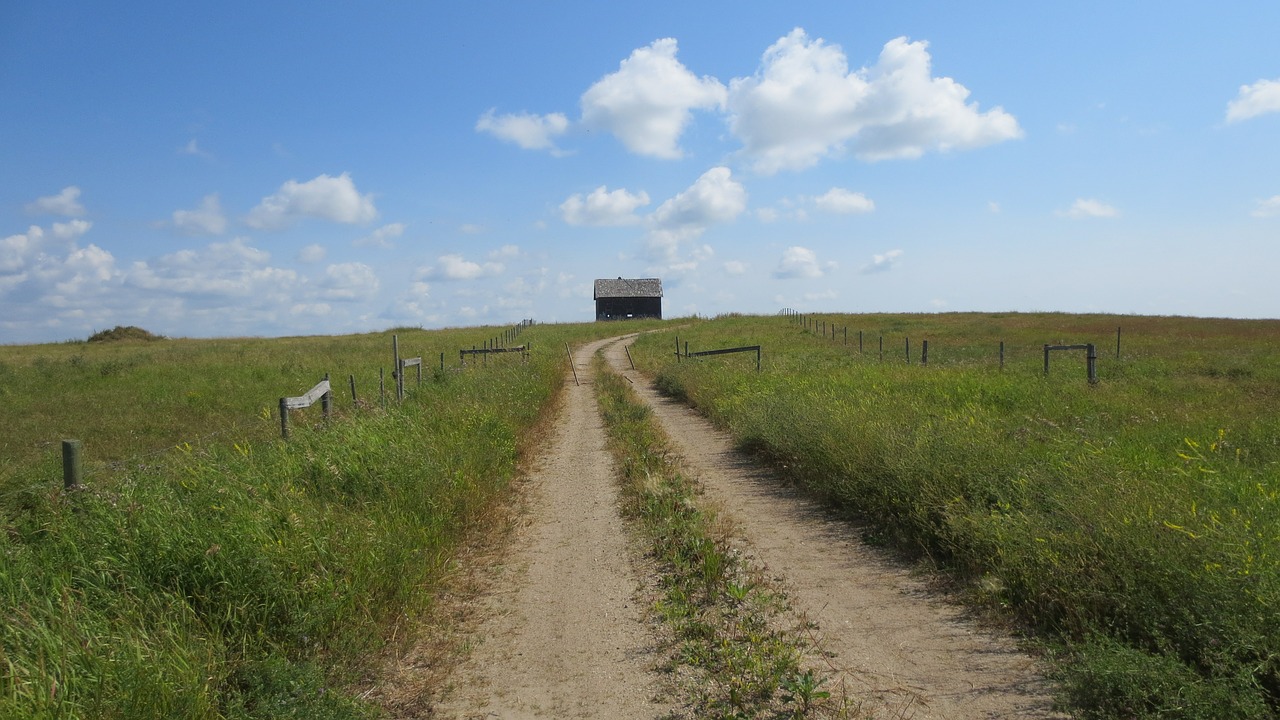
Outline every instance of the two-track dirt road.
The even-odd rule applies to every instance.
[[[658,395],[644,377],[629,369],[621,338],[589,344],[574,351],[579,384],[568,376],[562,415],[527,481],[527,509],[499,569],[490,573],[472,636],[470,657],[451,672],[447,693],[405,715],[423,717],[490,718],[659,718],[676,700],[662,696],[669,687],[655,671],[661,659],[643,607],[645,576],[618,513],[616,481],[592,387],[590,359],[601,348],[615,371],[627,376],[675,443],[686,464],[737,529],[735,543],[785,587],[796,609],[813,622],[832,677],[828,688],[840,688],[861,702],[865,716],[904,718],[1056,718],[1034,660],[1017,650],[1010,640],[979,629],[957,608],[932,595],[910,573],[861,543],[856,530],[787,489],[733,449],[729,439],[688,408]]]

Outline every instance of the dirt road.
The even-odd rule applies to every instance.
[[[939,600],[905,569],[860,541],[857,530],[791,490],[733,448],[731,439],[687,406],[659,395],[643,377],[630,370],[622,343],[608,347],[606,356],[614,370],[631,378],[638,394],[648,405],[706,491],[730,516],[746,549],[774,576],[781,578],[795,606],[817,625],[822,649],[832,654],[831,667],[848,692],[865,699],[864,708],[882,717],[943,718],[1051,718],[1050,698],[1031,658],[1017,650],[1009,639],[981,631],[964,617],[963,609]]]
[[[654,670],[659,658],[637,599],[641,586],[629,541],[617,511],[618,495],[591,382],[590,358],[601,347],[614,369],[630,378],[713,501],[731,518],[742,550],[782,582],[797,609],[813,621],[833,679],[828,689],[842,689],[861,703],[866,716],[904,718],[1052,718],[1047,690],[1033,661],[1005,638],[982,631],[964,618],[964,611],[933,596],[910,573],[859,541],[857,530],[788,490],[732,448],[730,439],[688,408],[659,396],[644,378],[629,368],[622,341],[595,342],[574,352],[580,386],[569,376],[562,416],[530,478],[528,510],[507,557],[482,600],[470,658],[451,675],[452,692],[424,714],[434,717],[485,718],[587,717],[658,718],[671,707],[658,697],[663,688]]]

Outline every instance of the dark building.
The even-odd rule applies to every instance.
[[[662,318],[662,295],[661,280],[656,278],[638,279],[617,279],[595,279],[594,292],[597,320],[605,320],[639,318]]]

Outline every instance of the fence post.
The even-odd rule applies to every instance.
[[[288,424],[289,410],[286,402],[286,398],[282,397],[279,401],[279,410],[281,422],[282,439],[289,439],[289,422]]]
[[[379,385],[380,403],[385,407],[386,402],[385,379],[385,369],[380,367],[379,370]]]
[[[400,357],[398,347],[398,335],[393,334],[393,379],[396,383],[396,389],[397,401],[403,401],[403,389],[400,376],[402,375],[400,363]]]
[[[350,374],[349,377],[350,388],[351,392],[353,405],[357,404],[356,384],[354,374]]]
[[[1091,384],[1096,384],[1098,381],[1097,376],[1096,363],[1097,359],[1095,345],[1090,342],[1087,346],[1087,365],[1088,379]]]
[[[442,374],[445,369],[445,353],[441,351],[440,356],[440,370]]]
[[[680,352],[680,345],[678,335],[675,338],[675,354],[677,358],[677,363],[681,363]]]
[[[64,489],[68,491],[73,490],[81,486],[83,479],[82,453],[83,445],[82,441],[75,439],[63,439],[62,444],[63,470]]]
[[[859,329],[858,333],[858,337],[859,353],[862,354],[863,352],[863,331]]]
[[[928,341],[923,339],[922,344],[922,356],[921,365],[927,365],[928,359]]]
[[[1121,354],[1121,327],[1118,325],[1116,335],[1116,359],[1119,359]]]
[[[757,373],[761,373],[761,349],[758,345],[756,349],[757,355]]]
[[[883,363],[883,337],[882,334],[879,338],[879,361]]]
[[[1004,370],[1005,358],[1005,344],[1002,339],[999,344],[999,364],[1000,370]]]
[[[1049,373],[1050,361],[1049,362],[1050,346],[1046,343],[1044,346],[1044,374],[1046,377]]]
[[[909,337],[904,338],[905,342],[905,355],[906,363],[909,364],[911,363],[911,359],[909,345]]]

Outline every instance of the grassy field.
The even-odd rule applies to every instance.
[[[1055,659],[1065,700],[1086,718],[1275,718],[1280,712],[1280,322],[1045,314],[943,314],[792,317],[725,317],[647,335],[632,350],[638,366],[656,374],[666,391],[686,398],[734,434],[741,445],[780,467],[792,479],[866,521],[870,540],[893,545],[945,572],[971,600],[1017,618]],[[1052,374],[1043,376],[1043,344],[1092,343],[1098,345],[1098,385],[1086,382],[1083,352],[1054,354]],[[755,354],[676,360],[676,336],[692,351],[763,344],[764,372],[755,373]],[[919,364],[922,340],[929,340],[929,364]],[[1116,327],[1121,327],[1121,357],[1115,357]],[[1005,342],[1005,367],[999,368],[999,342]]]
[[[492,357],[486,366],[457,371],[458,351],[501,335],[505,327],[442,331],[398,330],[401,356],[424,356],[428,371],[420,388],[410,379],[405,403],[378,400],[378,367],[391,368],[391,333],[315,338],[136,341],[0,347],[0,398],[5,420],[0,459],[0,717],[209,718],[350,718],[376,715],[349,690],[372,680],[369,660],[398,628],[431,607],[432,590],[458,542],[506,489],[522,451],[537,441],[537,429],[564,380],[565,344],[617,332],[615,325],[527,327],[517,342],[532,342],[533,354],[527,366],[516,355]],[[274,411],[280,395],[301,395],[328,372],[338,390],[333,421],[321,424],[319,407],[293,413],[294,437],[284,443]],[[84,441],[87,467],[84,490],[62,491],[59,440],[70,437]],[[361,403],[352,403],[346,378],[354,373]],[[438,372],[442,351],[450,369]]]

